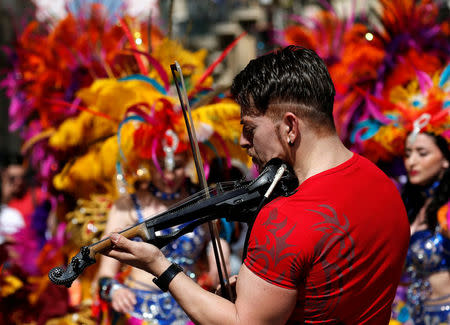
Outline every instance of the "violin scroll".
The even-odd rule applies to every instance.
[[[96,262],[95,258],[91,257],[91,253],[88,246],[84,246],[77,255],[73,257],[70,263],[65,270],[63,267],[56,267],[50,270],[48,275],[50,280],[54,283],[59,285],[63,285],[69,288],[72,284],[75,279],[83,272],[85,268],[95,263]]]

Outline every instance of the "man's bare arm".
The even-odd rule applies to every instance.
[[[234,304],[227,300],[204,290],[186,276],[183,275],[173,281],[169,287],[171,293],[193,321],[198,324],[285,324],[292,312],[295,306],[297,291],[283,288],[271,284],[260,278],[243,265],[239,273],[237,283],[237,299]]]
[[[297,291],[276,286],[267,282],[256,275],[243,265],[237,279],[237,301],[233,303],[203,289],[182,272],[176,275],[169,285],[170,292],[192,320],[198,324],[285,324],[296,305]],[[106,254],[123,262],[143,269],[157,276],[163,273],[171,264],[154,245],[141,242],[134,242],[113,233],[112,238],[116,248]]]

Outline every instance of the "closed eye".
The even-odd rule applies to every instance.
[[[242,132],[245,139],[247,139],[247,141],[252,142],[254,134],[254,132],[255,128],[247,125],[245,126],[243,126],[243,128]]]

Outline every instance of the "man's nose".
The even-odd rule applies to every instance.
[[[242,148],[246,148],[246,149],[250,147],[251,144],[250,143],[243,135],[242,133],[241,133],[239,141],[239,143]]]

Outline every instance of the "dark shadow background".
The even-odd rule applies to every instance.
[[[28,0],[0,0],[0,79],[3,79],[10,63],[4,51],[4,47],[11,47],[16,37],[16,33],[22,29],[33,15],[35,10],[34,4]],[[0,154],[4,155],[15,154],[19,153],[21,144],[18,132],[12,133],[8,132],[8,113],[9,101],[3,89],[0,88]]]

